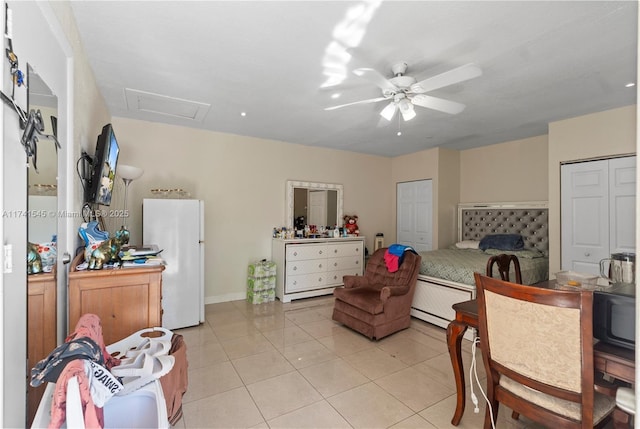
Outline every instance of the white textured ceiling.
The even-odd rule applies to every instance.
[[[636,89],[624,85],[636,80],[637,8],[636,1],[497,1],[358,1],[141,1],[72,2],[80,36],[98,84],[112,115],[179,125],[308,145],[386,156],[398,156],[437,146],[462,149],[546,134],[549,122],[636,103]],[[407,123],[397,117],[389,124],[378,115],[387,102],[356,105],[326,112],[325,107],[381,96],[379,88],[351,72],[357,67],[372,67],[391,78],[391,65],[400,61],[408,62],[408,74],[419,80],[471,62],[484,71],[480,77],[433,91],[428,94],[466,104],[466,110],[455,116],[416,106],[417,117]],[[332,88],[320,88],[335,71],[347,73],[343,82]],[[136,94],[149,94],[150,99],[132,100],[125,88]],[[193,101],[206,110],[197,113],[186,101]],[[137,109],[137,104],[148,107],[155,100],[160,108]],[[172,108],[173,115],[152,112]],[[173,98],[181,102],[177,107],[170,102]],[[348,55],[328,55],[337,51]],[[340,99],[330,98],[339,91]]]

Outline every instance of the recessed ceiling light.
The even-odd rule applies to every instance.
[[[631,83],[628,83],[624,86],[628,88],[636,86],[635,85],[635,83],[633,82],[629,82]]]
[[[331,97],[332,99],[336,99],[340,97],[341,95],[341,93],[335,93],[331,95]]]
[[[403,134],[401,133],[403,132],[399,131],[397,132],[397,136],[401,136]]]
[[[245,117],[247,115],[246,112],[242,112],[239,114],[243,117]]]

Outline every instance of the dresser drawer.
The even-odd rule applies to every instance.
[[[287,276],[286,283],[286,293],[315,289],[324,287],[326,284],[326,272],[321,272],[319,273],[315,273],[300,275],[295,275]]]
[[[328,258],[329,257],[359,256],[362,259],[363,251],[363,244],[362,240],[357,242],[353,242],[333,243],[327,245]]]
[[[362,267],[363,262],[361,257],[356,257],[352,256],[350,257],[332,258],[328,258],[327,263],[327,269],[330,270],[357,269],[359,272]]]
[[[296,260],[288,262],[286,266],[286,272],[287,276],[292,275],[297,275],[313,273],[320,272],[325,272],[327,269],[327,259],[312,259],[310,260]]]
[[[311,244],[289,245],[286,248],[286,261],[306,260],[308,259],[327,258],[327,245],[323,243],[314,244],[310,243]]]
[[[361,268],[350,268],[352,269],[347,269],[335,271],[331,271],[327,272],[326,278],[326,284],[330,286],[335,285],[343,285],[343,277],[346,275],[362,275]]]

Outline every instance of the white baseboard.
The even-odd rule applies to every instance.
[[[246,299],[246,292],[240,292],[238,293],[233,293],[221,295],[211,296],[205,297],[204,301],[205,305],[208,304],[212,304],[226,302],[241,300]]]

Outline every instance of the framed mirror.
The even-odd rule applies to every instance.
[[[297,181],[287,181],[286,186],[286,199],[285,224],[289,230],[294,227],[294,224],[298,226],[310,225],[325,226],[332,228],[336,225],[340,226],[342,223],[343,211],[343,185],[339,184]]]
[[[37,171],[31,163],[28,170],[28,208],[31,212],[42,214],[42,216],[30,216],[28,223],[28,240],[32,243],[46,243],[55,241],[57,233],[57,220],[55,214],[57,210],[57,151],[54,139],[38,137],[37,148]],[[57,98],[46,84],[30,65],[28,65],[28,98],[29,110],[41,110],[44,127],[43,135],[57,135]]]

